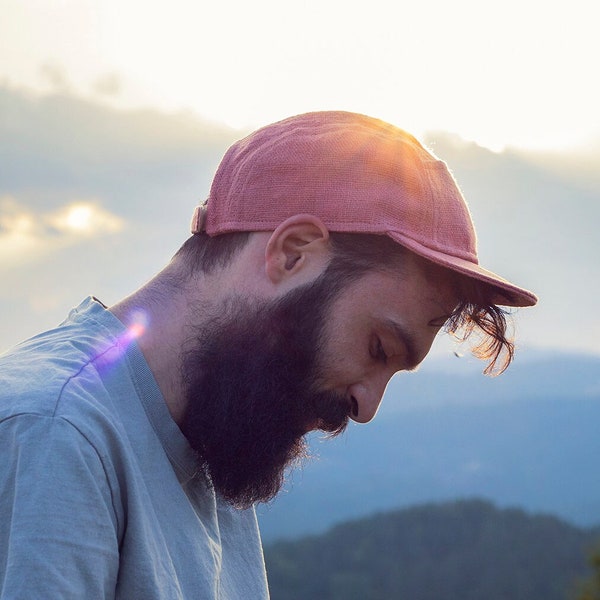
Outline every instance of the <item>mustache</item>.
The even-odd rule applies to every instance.
[[[317,417],[318,423],[317,428],[322,431],[329,434],[330,437],[334,437],[342,433],[347,428],[352,410],[352,405],[350,400],[343,396],[335,392],[321,392],[312,395],[313,414]]]

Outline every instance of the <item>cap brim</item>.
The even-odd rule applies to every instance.
[[[416,254],[437,264],[450,269],[466,276],[488,284],[494,287],[498,295],[492,298],[494,304],[503,306],[520,307],[534,306],[538,300],[537,296],[530,291],[515,285],[505,279],[473,262],[430,249],[399,233],[390,231],[387,235]]]

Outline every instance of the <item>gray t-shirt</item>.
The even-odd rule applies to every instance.
[[[0,357],[0,599],[84,599],[114,598],[134,600],[269,598],[255,510],[237,510],[217,497],[198,470],[192,449],[170,415],[155,380],[132,335],[107,309],[89,297],[56,329],[32,338]]]

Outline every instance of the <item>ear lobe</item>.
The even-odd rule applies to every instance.
[[[329,254],[329,232],[321,220],[313,215],[294,215],[280,224],[270,237],[265,250],[265,257],[266,271],[269,278],[273,283],[278,283],[310,267],[322,269],[323,259]]]

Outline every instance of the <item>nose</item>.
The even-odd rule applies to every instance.
[[[357,383],[350,386],[347,391],[353,406],[353,411],[351,415],[352,420],[359,423],[366,423],[372,420],[376,414],[380,405],[387,383],[387,381],[380,383],[372,383],[368,384],[362,383]]]

